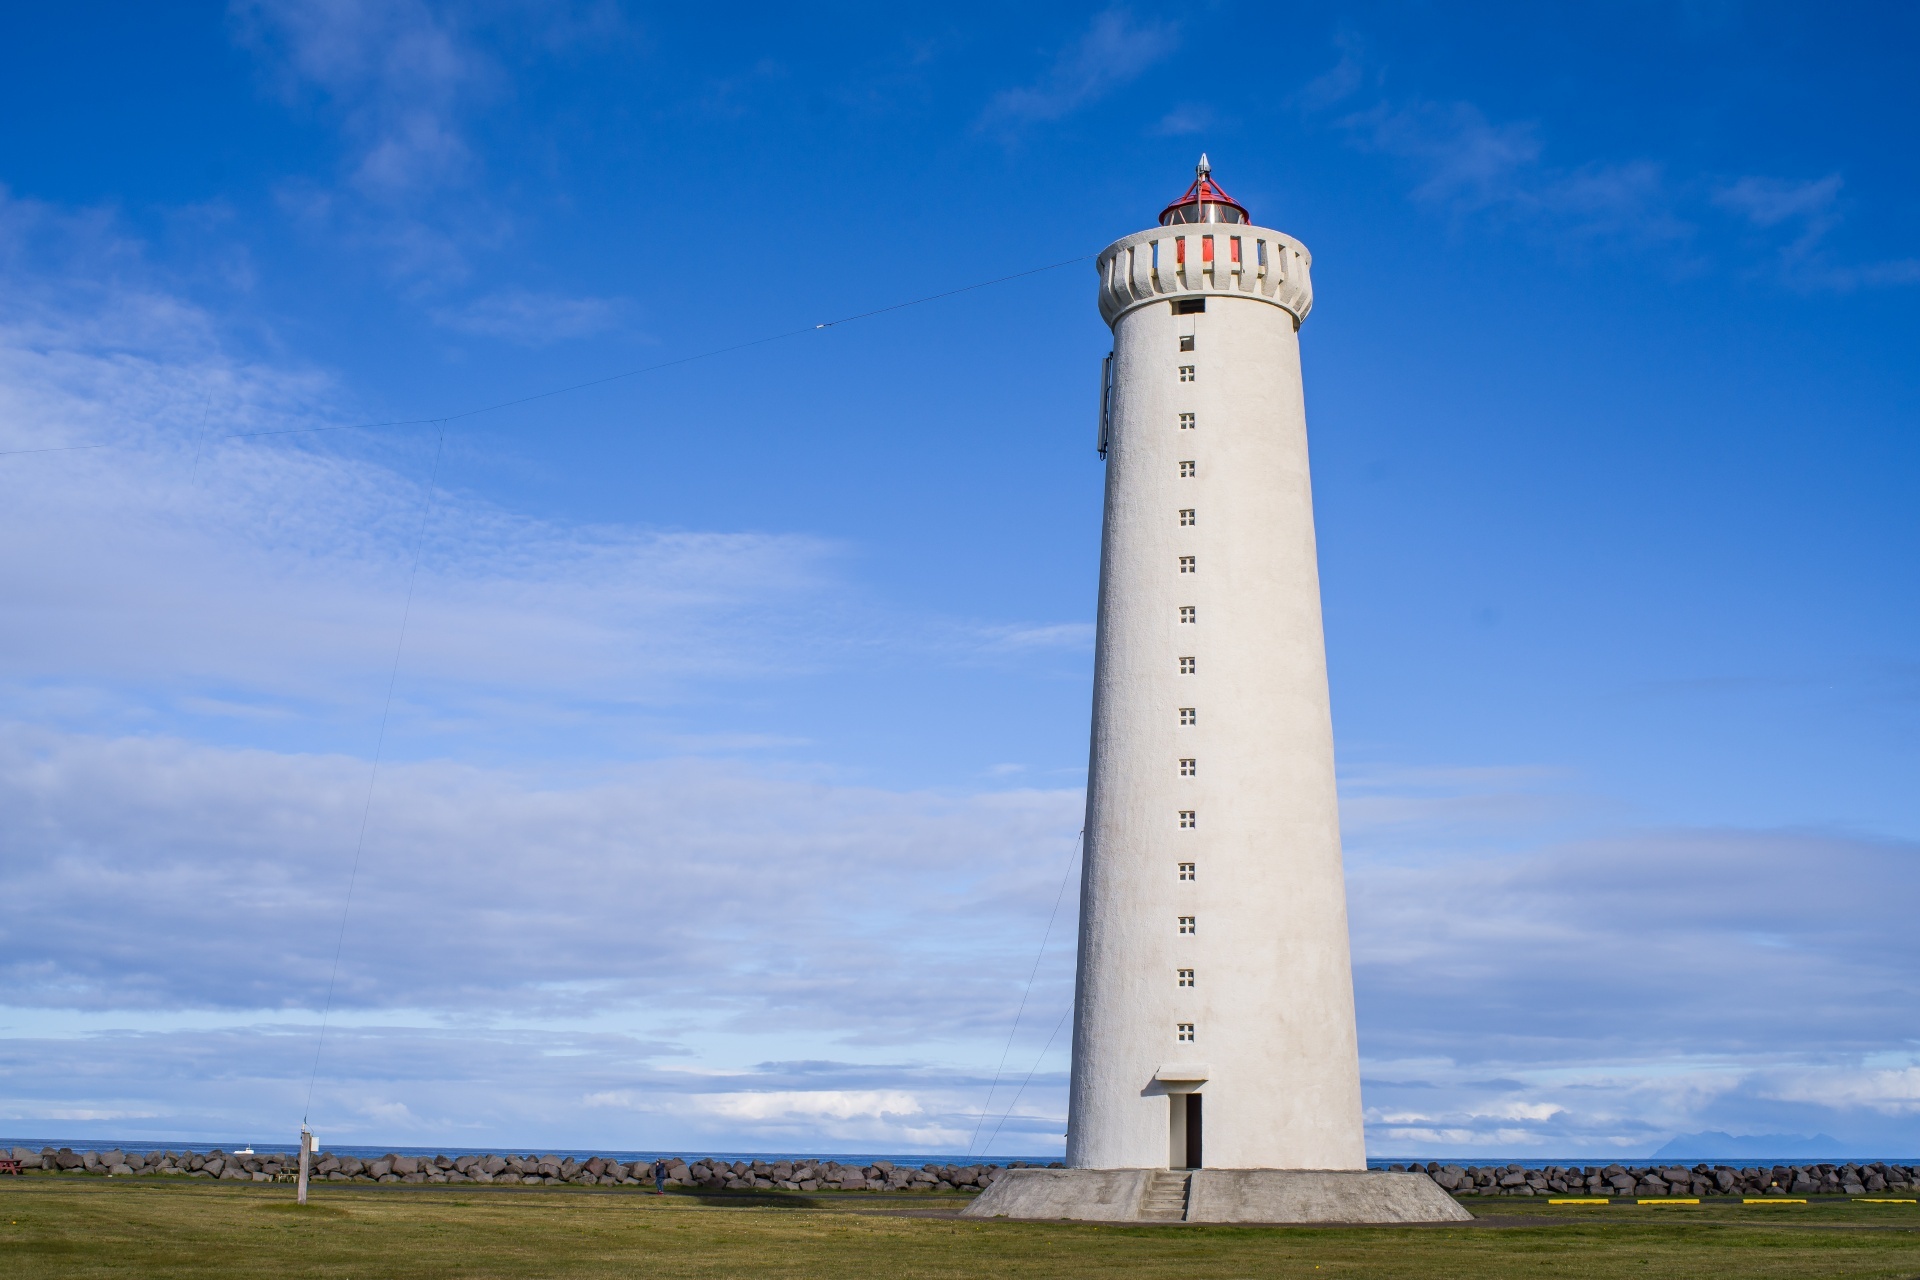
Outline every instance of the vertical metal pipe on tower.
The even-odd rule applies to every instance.
[[[1250,223],[1245,209],[1214,185],[1204,156],[1192,188],[1161,215],[1161,226],[1117,240],[1099,255],[1101,313],[1114,332],[1101,400],[1106,482],[1067,1157],[1072,1168],[1364,1169],[1365,1162],[1351,969],[1297,330],[1311,308],[1310,255],[1296,239]]]

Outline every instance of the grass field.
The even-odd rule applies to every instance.
[[[0,1180],[0,1273],[8,1277],[299,1277],[428,1280],[440,1277],[769,1277],[856,1280],[865,1277],[1058,1277],[1124,1272],[1136,1277],[1357,1277],[1417,1280],[1727,1275],[1745,1280],[1920,1276],[1920,1206],[1850,1204],[1561,1207],[1504,1200],[1472,1208],[1493,1225],[1399,1228],[1116,1227],[971,1221],[954,1218],[962,1199],[927,1195],[650,1195],[621,1190],[402,1187],[316,1188],[310,1206],[296,1206],[289,1186],[32,1177]]]

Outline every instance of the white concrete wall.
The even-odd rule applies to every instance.
[[[1357,1169],[1365,1167],[1356,1037],[1297,329],[1312,300],[1304,248],[1270,229],[1218,225],[1160,228],[1117,242],[1101,255],[1102,311],[1114,326],[1115,404],[1108,459],[1067,1163],[1090,1168],[1162,1167],[1169,1159],[1169,1086],[1154,1080],[1164,1065],[1203,1066],[1205,1165],[1230,1168]],[[1173,315],[1171,298],[1206,295],[1204,315]],[[1162,272],[1142,275],[1143,247],[1160,240]],[[1188,271],[1172,270],[1170,240],[1188,236]],[[1216,236],[1213,270],[1204,271],[1197,241]],[[1226,241],[1242,236],[1242,270],[1233,272]],[[1179,967],[1197,971],[1193,989],[1176,986]],[[1178,1022],[1195,1023],[1194,1043],[1176,1040]],[[1177,933],[1179,915],[1195,916],[1195,935]],[[1179,708],[1195,707],[1199,723],[1181,727]],[[1181,861],[1196,863],[1196,880],[1178,880]],[[1262,271],[1252,247],[1263,238],[1270,248]],[[1181,758],[1197,761],[1197,776],[1180,777]],[[1179,811],[1194,810],[1197,826],[1181,830]],[[1195,557],[1195,573],[1179,572],[1179,556]],[[1197,609],[1195,623],[1179,622],[1181,605]],[[1197,660],[1195,675],[1179,674],[1184,656]],[[1191,354],[1178,350],[1182,333],[1196,338]],[[1180,413],[1196,414],[1193,430],[1180,430]]]

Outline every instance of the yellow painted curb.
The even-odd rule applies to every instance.
[[[1640,1205],[1654,1206],[1665,1205],[1698,1205],[1700,1202],[1698,1198],[1653,1198],[1651,1199],[1640,1199],[1635,1202]]]
[[[1805,1199],[1799,1198],[1773,1197],[1748,1197],[1743,1199],[1742,1203],[1746,1205],[1785,1204],[1804,1204],[1808,1203]]]
[[[1915,1204],[1920,1202],[1915,1200],[1907,1199],[1898,1199],[1876,1198],[1856,1197],[1854,1203],[1881,1204]]]
[[[1551,1205],[1607,1205],[1611,1203],[1608,1198],[1550,1198],[1547,1202]]]

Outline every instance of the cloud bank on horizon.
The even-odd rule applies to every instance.
[[[892,302],[1095,247],[1111,221],[1146,218],[1197,142],[1247,155],[1232,189],[1322,220],[1334,307],[1313,320],[1316,450],[1370,1151],[1382,1155],[1641,1155],[1684,1133],[1832,1135],[1854,1154],[1910,1154],[1920,1143],[1920,1045],[1909,907],[1920,887],[1920,814],[1912,809],[1915,603],[1884,589],[1916,549],[1896,478],[1911,475],[1913,394],[1887,308],[1920,274],[1882,224],[1899,185],[1806,138],[1773,169],[1732,142],[1706,159],[1646,128],[1583,156],[1579,111],[1516,79],[1478,103],[1397,35],[1322,23],[1307,61],[1207,99],[1182,72],[1214,33],[1120,5],[1086,9],[1016,50],[963,23],[699,57],[699,17],[283,2],[235,6],[225,26],[171,29],[217,108],[246,118],[199,191],[0,150],[0,975],[0,1137],[274,1138],[311,1112],[330,1142],[898,1152],[1056,1153],[1061,1144],[1098,495],[1079,376],[1103,349],[1084,278],[1009,287],[792,353],[729,357],[676,378],[451,426],[434,415],[791,328],[791,318]],[[1850,423],[1821,421],[1818,464],[1796,452],[1805,404],[1729,398],[1754,356],[1698,332],[1761,315],[1880,337],[1824,357]],[[1512,272],[1492,311],[1554,299],[1548,320],[1462,311],[1463,346],[1432,358],[1482,385],[1443,391],[1417,367],[1431,314],[1382,261],[1420,237]],[[1589,277],[1628,261],[1684,306],[1646,305],[1648,398],[1671,401],[1618,474],[1586,451],[1623,375]],[[734,292],[702,237],[646,238],[678,212],[692,158],[713,162],[789,274]],[[865,251],[887,274],[847,279],[839,172],[884,153],[902,214]],[[1492,468],[1488,502],[1425,451],[1437,427]],[[1004,226],[1046,152],[1058,227]],[[1523,397],[1540,328],[1555,328],[1560,383]],[[1733,18],[1715,32],[1730,63],[1770,57]],[[1781,531],[1708,563],[1729,526]],[[1749,454],[1728,463],[1711,416],[1728,416]],[[1546,474],[1562,477],[1558,515],[1527,506]],[[912,266],[927,243],[955,246],[931,276]],[[1285,129],[1288,163],[1252,162]]]

